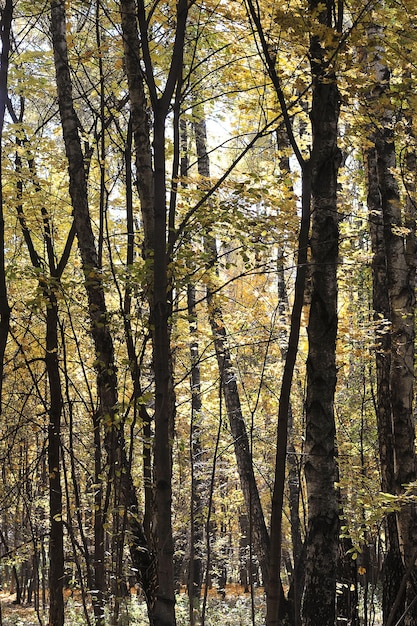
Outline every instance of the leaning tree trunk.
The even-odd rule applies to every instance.
[[[337,145],[339,108],[340,99],[335,75],[318,36],[312,35],[310,49],[313,84],[313,92],[311,116],[312,130],[312,194],[311,271],[312,288],[308,331],[309,347],[307,363],[306,432],[305,448],[306,452],[305,473],[308,501],[308,519],[306,573],[303,608],[304,626],[333,626],[336,622],[336,579],[339,537],[339,505],[335,482],[337,474],[336,465],[334,399],[336,383],[337,283],[338,244],[337,175],[340,162],[340,152]],[[331,2],[326,7],[314,1],[310,3],[310,10],[318,12],[319,23],[331,28],[335,8]]]
[[[249,439],[242,411],[236,377],[233,367],[222,310],[213,292],[213,286],[209,285],[207,289],[207,300],[209,321],[214,340],[214,345],[225,403],[231,431],[233,437],[236,460],[247,512],[251,516],[255,547],[255,552],[258,558],[262,574],[264,586],[268,587],[269,575],[268,561],[269,557],[269,538],[254,472]],[[210,176],[209,158],[207,151],[206,125],[204,119],[196,118],[194,125],[199,174],[204,180],[208,180]],[[209,265],[217,266],[217,247],[216,242],[212,235],[208,234],[205,237],[205,247],[209,257]]]
[[[66,38],[66,21],[64,1],[51,2],[51,26],[59,107],[69,172],[69,189],[72,203],[75,226],[85,280],[84,285],[87,293],[91,330],[96,355],[97,389],[99,400],[97,419],[105,430],[105,444],[110,466],[111,477],[115,485],[120,484],[128,517],[132,563],[144,592],[151,616],[155,597],[153,557],[146,540],[139,518],[138,501],[126,455],[123,426],[117,413],[118,387],[112,337],[110,331],[101,272],[99,270],[98,259],[89,210],[85,162],[78,132],[79,124],[74,108]],[[96,624],[104,624],[104,616],[98,605],[96,615]]]

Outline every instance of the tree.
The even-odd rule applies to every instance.
[[[1,164],[2,159],[0,157],[0,410],[1,412],[2,392],[2,388],[4,373],[4,358],[9,330],[10,316],[10,309],[7,296],[5,252],[5,229],[3,188],[4,184],[3,175]],[[1,34],[0,75],[0,152],[1,152],[3,141],[3,133],[7,99],[8,97],[8,78],[9,58],[11,39],[11,27],[13,16],[13,5],[12,0],[7,0],[2,11],[0,26]]]
[[[381,352],[377,360],[378,373],[380,446],[383,482],[383,488],[390,492],[401,494],[405,484],[415,481],[416,473],[414,442],[415,430],[413,411],[414,365],[414,312],[415,296],[414,291],[415,269],[413,254],[409,255],[411,245],[415,251],[414,232],[416,227],[409,221],[410,229],[405,237],[401,231],[404,221],[402,214],[402,200],[395,174],[396,158],[393,130],[393,111],[389,103],[390,71],[383,57],[383,28],[374,23],[369,26],[368,32],[371,49],[369,67],[374,82],[368,101],[368,115],[377,117],[378,121],[371,135],[372,147],[368,149],[369,208],[371,215],[374,255],[374,297],[376,313],[391,322],[390,332],[382,338],[385,349],[385,364],[381,364]],[[405,505],[397,515],[398,529],[393,524],[393,515],[388,516],[389,557],[386,564],[386,590],[393,589],[393,596],[385,608],[387,616],[400,589],[397,578],[396,593],[393,581],[398,575],[398,565],[394,558],[400,549],[405,570],[412,568],[415,557],[414,515],[412,507]],[[408,621],[414,613],[408,609]],[[409,594],[405,604],[411,603]]]
[[[305,473],[308,498],[308,522],[306,572],[303,608],[304,623],[308,625],[316,623],[319,618],[321,623],[330,625],[335,623],[336,572],[339,529],[339,502],[335,487],[336,465],[334,398],[336,383],[337,286],[338,240],[337,179],[338,169],[341,163],[341,153],[337,145],[340,100],[333,59],[334,50],[324,47],[319,33],[313,31],[310,42],[310,52],[313,87],[311,115],[312,131],[312,228],[310,240],[311,252],[311,300],[308,327],[309,350],[307,364],[306,431],[306,450]],[[317,19],[317,28],[332,29],[336,38],[341,26],[341,15],[336,14],[336,7],[332,2],[324,7],[313,1],[309,5],[310,10]]]
[[[138,501],[127,461],[122,423],[118,414],[118,387],[113,342],[109,327],[103,285],[89,212],[85,161],[78,132],[79,123],[73,105],[72,86],[69,68],[66,35],[65,6],[59,2],[51,4],[51,24],[58,97],[63,134],[69,170],[69,189],[72,202],[75,226],[84,274],[84,284],[87,294],[92,336],[96,354],[97,388],[99,403],[95,421],[95,429],[104,428],[104,440],[109,460],[110,476],[114,485],[120,484],[128,517],[129,526],[131,533],[131,555],[140,582],[144,590],[152,617],[152,609],[155,598],[152,557],[142,527],[138,518]],[[96,602],[94,604],[96,624],[104,624],[104,589],[103,554],[104,546],[96,545],[98,559],[95,565]],[[103,537],[99,532],[99,543]]]
[[[122,1],[121,12],[126,66],[132,109],[132,119],[138,175],[138,189],[144,226],[145,259],[149,262],[150,289],[149,294],[150,324],[152,328],[153,362],[155,377],[154,449],[153,538],[155,545],[157,564],[157,595],[154,610],[155,625],[175,624],[174,597],[172,520],[171,512],[172,492],[172,443],[175,411],[170,344],[170,319],[172,311],[172,287],[168,274],[169,260],[167,247],[173,234],[174,217],[172,209],[167,219],[166,194],[166,154],[165,129],[167,117],[175,90],[182,80],[182,62],[188,7],[186,0],[180,0],[176,8],[176,23],[171,60],[162,94],[158,94],[152,57],[150,51],[149,21],[144,3],[139,1],[137,13],[134,2]],[[148,87],[153,113],[153,154],[151,156],[144,78]],[[139,61],[141,53],[144,60],[145,71],[143,76]],[[139,21],[136,26],[136,13]]]

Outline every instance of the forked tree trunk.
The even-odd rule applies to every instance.
[[[307,363],[307,375],[305,463],[305,473],[308,501],[308,519],[306,573],[303,608],[303,623],[307,626],[333,626],[336,622],[336,583],[339,535],[339,504],[335,482],[337,478],[335,436],[334,398],[336,382],[337,285],[338,244],[337,177],[340,160],[340,152],[337,145],[340,99],[334,72],[318,36],[312,35],[310,45],[310,51],[313,85],[312,108],[310,116],[312,125],[312,195],[311,270],[312,289],[308,331],[309,347]],[[320,24],[332,28],[335,8],[332,1],[325,6],[314,1],[309,3],[310,11],[316,11]]]
[[[166,197],[165,146],[165,124],[174,91],[181,82],[184,41],[188,10],[187,0],[179,0],[176,6],[176,29],[171,61],[164,90],[160,96],[156,85],[149,45],[148,29],[149,24],[145,3],[141,0],[136,4],[131,0],[121,0],[121,16],[125,61],[129,89],[136,159],[138,185],[144,229],[144,253],[151,287],[148,296],[152,332],[155,385],[153,496],[154,511],[152,529],[157,565],[157,593],[152,611],[152,618],[156,626],[171,626],[175,624],[175,606],[173,560],[174,548],[172,532],[172,444],[174,427],[175,407],[170,339],[171,297],[172,288],[168,274],[168,227]],[[140,57],[142,58],[153,112],[153,152],[151,152],[149,136],[150,130]],[[173,227],[174,218],[171,214],[169,224]]]

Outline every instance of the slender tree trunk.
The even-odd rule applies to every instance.
[[[56,298],[51,284],[46,316],[46,354],[45,358],[48,375],[50,394],[48,437],[49,502],[50,506],[50,533],[49,552],[50,556],[49,573],[49,590],[50,594],[49,621],[49,626],[64,626],[64,600],[63,596],[64,578],[64,559],[61,476],[60,466],[61,462],[61,418],[63,402],[58,357],[58,312]]]
[[[196,289],[195,285],[190,282],[187,286],[187,309],[189,321],[190,341],[190,356],[191,370],[190,375],[191,397],[190,442],[191,497],[190,502],[190,549],[188,579],[188,591],[190,606],[190,626],[193,626],[198,618],[203,576],[203,558],[202,549],[204,536],[204,522],[202,508],[203,499],[201,494],[202,484],[202,469],[203,453],[201,439],[202,408],[200,362],[198,335],[198,323]],[[189,167],[187,122],[179,119],[180,143],[180,175],[183,180],[187,176]]]
[[[46,279],[40,272],[39,286],[43,293],[46,304],[46,324],[45,359],[49,388],[48,460],[50,537],[49,544],[49,626],[63,626],[64,622],[64,537],[61,474],[61,420],[63,404],[63,398],[59,364],[59,346],[58,335],[59,323],[57,293],[62,272],[66,266],[74,237],[74,232],[71,227],[61,261],[56,267],[49,215],[43,206],[41,210],[44,230],[44,244],[47,254],[50,277]],[[15,163],[18,176],[17,187],[17,215],[33,267],[40,271],[42,267],[42,261],[35,248],[31,234],[26,224],[22,203],[23,183],[20,178],[22,167],[21,158],[17,149]],[[29,159],[29,168],[35,180],[35,165],[33,159]],[[18,137],[15,142],[19,148],[24,142]],[[35,190],[40,191],[39,186],[34,182]]]
[[[299,507],[300,505],[300,464],[297,459],[297,453],[294,443],[294,419],[291,401],[288,407],[288,422],[287,427],[288,437],[287,456],[289,503],[290,513],[292,547],[293,551],[293,575],[287,599],[291,600],[289,609],[293,617],[294,626],[300,626],[302,592],[304,584],[303,554],[304,555]],[[280,320],[280,347],[282,358],[286,361],[288,350],[288,314],[289,304],[284,272],[284,263],[281,248],[278,253],[277,283],[278,287],[278,305]],[[303,244],[307,253],[307,245],[308,227],[305,223],[304,242],[299,242],[299,249]],[[305,276],[302,293],[300,289],[298,296],[302,304],[304,298]],[[295,320],[299,328],[301,327],[301,307],[300,317]],[[305,259],[301,259],[307,270],[307,255],[305,252]],[[285,170],[289,172],[289,162]]]
[[[203,525],[201,489],[202,485],[201,472],[202,455],[203,455],[200,432],[201,428],[202,410],[198,341],[196,337],[197,331],[196,294],[194,285],[188,285],[187,290],[188,313],[190,320],[190,327],[191,339],[190,343],[191,363],[191,389],[192,399],[190,433],[191,488],[191,506],[190,525],[191,529],[190,552],[189,581],[189,595],[194,615],[194,606],[198,601],[201,595],[202,579],[202,554],[201,550],[203,539]]]
[[[174,547],[172,533],[172,444],[174,427],[175,407],[170,340],[170,321],[172,310],[172,287],[168,278],[168,231],[166,197],[165,146],[165,124],[174,91],[181,83],[184,41],[188,11],[188,0],[179,0],[176,6],[176,30],[171,60],[164,91],[160,96],[155,81],[149,46],[148,29],[149,25],[144,1],[140,0],[137,9],[133,0],[121,0],[121,15],[125,58],[130,98],[139,192],[145,237],[145,258],[147,263],[150,288],[148,296],[153,345],[153,363],[155,378],[153,493],[154,512],[152,529],[157,561],[157,585],[158,591],[153,609],[153,618],[156,626],[171,626],[175,624],[175,606],[173,561]],[[148,116],[144,85],[144,79],[138,56],[142,57],[153,110],[153,154],[150,149]],[[173,215],[170,215],[170,228],[173,228]]]
[[[133,565],[145,594],[152,624],[152,613],[155,597],[155,581],[153,557],[146,540],[139,518],[138,502],[126,454],[123,429],[123,425],[117,412],[118,388],[113,342],[110,332],[102,279],[98,264],[98,259],[89,211],[86,172],[85,164],[78,132],[78,121],[74,108],[66,39],[66,26],[65,7],[63,2],[53,1],[51,5],[51,26],[59,107],[69,171],[69,187],[73,210],[73,214],[85,280],[92,336],[94,343],[96,357],[97,389],[99,400],[97,419],[104,431],[105,444],[111,476],[115,490],[120,484],[127,513],[130,535],[130,551]],[[97,625],[105,624],[103,614],[96,614]],[[100,593],[104,593],[105,589],[99,589]]]
[[[8,94],[8,75],[10,44],[10,36],[13,13],[13,0],[6,0],[1,16],[0,29],[1,44],[0,63],[0,415],[2,406],[2,393],[4,373],[4,356],[9,332],[10,316],[10,309],[7,294],[5,254],[5,224],[4,217],[3,180],[2,157],[3,135],[4,122],[7,98]]]
[[[381,420],[390,407],[389,425],[381,424],[382,431],[380,438],[388,435],[387,443],[382,443],[381,465],[388,490],[401,495],[405,485],[416,480],[415,423],[413,412],[414,372],[414,318],[415,296],[414,288],[415,274],[415,227],[413,218],[405,222],[402,215],[403,205],[395,173],[396,161],[393,124],[395,115],[390,105],[381,106],[381,102],[389,103],[390,73],[384,58],[383,28],[373,23],[368,28],[368,36],[371,47],[369,55],[369,70],[374,82],[367,105],[376,119],[376,129],[372,136],[373,146],[371,154],[372,162],[368,156],[368,169],[376,175],[380,203],[378,209],[380,217],[378,234],[381,248],[385,250],[386,272],[383,276],[386,293],[383,305],[388,308],[384,312],[391,324],[389,337],[385,341],[389,350],[389,376],[381,390],[385,394],[380,406],[384,410]],[[412,580],[417,547],[417,522],[415,508],[412,504],[404,504],[397,514],[399,545],[405,570],[412,571],[407,584],[406,607],[411,603],[415,595]],[[394,559],[386,580],[387,589],[392,589],[392,596],[398,585],[398,567]],[[417,619],[417,606],[408,609],[405,624],[415,624]],[[395,531],[390,517],[390,551],[397,549]],[[403,225],[411,227],[410,233],[407,237],[400,232]],[[375,280],[381,276],[375,269]]]
[[[213,289],[209,286],[207,290],[207,296],[209,320],[214,340],[214,344],[226,408],[234,443],[234,447],[242,490],[248,515],[251,515],[256,554],[259,560],[264,585],[268,588],[269,574],[268,562],[270,542],[254,473],[249,440],[242,411],[236,377],[233,367],[228,341],[227,333],[221,309],[213,293]],[[206,127],[204,119],[197,119],[194,124],[198,163],[198,172],[205,180],[210,177],[209,160],[207,149]],[[205,238],[205,246],[210,258],[209,264],[216,266],[217,260],[217,247],[215,239],[209,233]]]
[[[310,114],[312,126],[312,198],[311,267],[312,290],[308,329],[309,349],[307,363],[306,432],[305,448],[306,452],[305,473],[308,501],[308,521],[306,573],[303,608],[303,623],[307,626],[333,626],[336,622],[336,582],[339,536],[339,504],[335,483],[337,475],[335,437],[334,397],[336,384],[337,282],[338,244],[337,177],[340,160],[340,152],[337,145],[340,98],[334,73],[318,36],[312,36],[310,46],[313,87],[312,109]],[[331,2],[325,6],[314,1],[310,3],[310,11],[317,11],[320,24],[332,27],[334,6]]]
[[[379,191],[377,159],[375,148],[367,148],[366,155],[368,190],[367,199],[373,256],[372,263],[373,300],[374,317],[379,326],[376,334],[377,350],[375,355],[376,371],[376,412],[381,470],[381,487],[384,492],[395,493],[394,472],[394,448],[392,423],[392,412],[390,388],[391,354],[391,334],[387,326],[390,315],[387,278],[387,265],[380,189]],[[395,513],[388,513],[386,521],[387,552],[383,565],[383,614],[386,622],[399,591],[404,570],[402,561]],[[398,621],[405,607],[404,599],[399,605],[395,616]]]

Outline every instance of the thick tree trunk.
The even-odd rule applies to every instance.
[[[166,196],[165,171],[165,114],[155,111],[154,132],[155,191],[153,263],[154,261],[153,301],[151,308],[151,322],[153,329],[153,346],[155,379],[154,448],[154,508],[153,528],[158,564],[158,591],[155,609],[155,626],[169,626],[175,623],[175,606],[173,559],[174,551],[171,510],[172,500],[172,444],[174,432],[175,399],[173,387],[170,342],[170,326],[171,304],[168,300]]]
[[[303,612],[305,626],[333,626],[336,622],[336,583],[339,535],[339,504],[335,483],[337,475],[336,461],[334,401],[336,382],[337,282],[338,245],[337,176],[340,161],[340,152],[337,145],[338,121],[340,101],[335,75],[327,61],[325,53],[318,37],[312,36],[310,48],[313,82],[313,94],[311,115],[312,131],[312,197],[311,268],[312,290],[308,328],[309,348],[307,363],[306,432],[305,448],[306,452],[305,473],[308,501],[308,524],[306,570]],[[331,28],[334,8],[331,2],[325,7],[311,1],[310,10],[319,10],[319,22]]]

